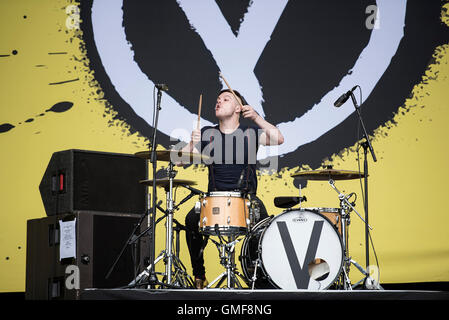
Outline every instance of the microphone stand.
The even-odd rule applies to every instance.
[[[151,270],[148,279],[149,279],[148,283],[151,289],[154,289],[157,284],[163,284],[158,281],[154,268],[155,262],[155,225],[159,221],[155,222],[156,210],[161,207],[157,204],[156,181],[157,159],[156,146],[157,146],[156,142],[157,128],[159,115],[162,90],[167,90],[166,86],[160,85],[154,86],[158,89],[157,98],[156,113],[153,126],[153,138],[149,144],[150,160],[153,165],[153,188],[152,207],[150,207],[151,197],[148,192],[148,187],[147,191],[148,196],[147,201],[147,209],[141,216],[139,222],[135,225],[133,230],[125,244],[106,275],[105,279],[109,278],[116,265],[122,256],[127,246],[133,244],[135,250],[137,240],[149,231],[149,264],[148,269]],[[137,230],[140,230],[142,222],[146,216],[149,216],[149,227],[138,235],[136,235]]]
[[[157,129],[159,116],[159,112],[161,109],[161,101],[162,91],[160,86],[155,86],[158,90],[157,95],[156,112],[153,127],[153,136],[152,140],[149,145],[150,149],[150,160],[152,164],[153,174],[152,195],[152,209],[149,213],[149,223],[151,229],[149,235],[149,253],[150,273],[148,279],[150,288],[154,289],[156,284],[158,284],[158,281],[155,270],[155,222],[157,203],[156,179],[157,163],[157,155],[156,151],[157,145]]]
[[[351,90],[351,98],[353,102],[355,108],[363,131],[363,135],[365,140],[362,144],[364,151],[364,173],[365,195],[364,203],[365,207],[364,209],[365,211],[365,228],[366,258],[366,268],[368,271],[369,263],[369,231],[368,208],[368,162],[367,160],[368,148],[373,158],[373,162],[377,162],[377,158],[376,158],[374,150],[368,136],[362,117],[360,110],[354,95]],[[368,275],[365,277],[369,277],[369,273]]]

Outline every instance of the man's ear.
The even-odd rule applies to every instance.
[[[235,113],[241,113],[242,111],[242,106],[239,104],[237,104],[235,108]]]

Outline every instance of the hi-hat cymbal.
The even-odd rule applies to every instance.
[[[300,172],[292,174],[291,177],[304,179],[309,180],[319,180],[323,181],[332,179],[335,180],[347,180],[363,178],[365,176],[363,172],[344,170],[327,169],[325,170],[313,170]]]
[[[173,182],[173,187],[176,187],[182,185],[196,185],[195,181],[180,179],[174,179]],[[157,186],[165,188],[169,187],[169,179],[167,178],[159,178],[161,179],[156,179],[156,186]],[[153,186],[153,180],[151,179],[149,180],[144,180],[138,181],[142,184],[149,186]]]
[[[191,164],[189,163],[199,164],[203,161],[209,159],[209,157],[205,155],[198,153],[184,152],[176,150],[156,150],[157,161],[171,161],[175,163]],[[135,152],[135,156],[146,159],[150,159],[152,154],[148,151]]]

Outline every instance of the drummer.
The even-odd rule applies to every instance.
[[[202,153],[210,157],[208,164],[208,192],[219,191],[240,191],[248,194],[259,203],[260,213],[259,221],[268,216],[265,206],[256,196],[257,186],[256,164],[257,158],[257,152],[259,144],[266,145],[279,145],[283,143],[284,138],[279,129],[265,120],[249,105],[238,91],[226,89],[219,93],[215,106],[215,113],[219,125],[204,127],[200,130],[194,129],[191,135],[191,141],[182,150],[187,152]],[[199,222],[200,216],[193,207],[186,217],[186,239],[189,250],[196,288],[201,289],[207,284],[204,264],[203,251],[207,241],[199,231]],[[240,116],[251,121],[249,125],[240,124]]]

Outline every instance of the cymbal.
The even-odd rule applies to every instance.
[[[176,187],[182,185],[194,185],[198,184],[194,181],[181,179],[174,179],[173,182],[173,187]],[[156,186],[157,186],[165,188],[169,187],[169,179],[167,178],[159,178],[161,179],[156,179]],[[142,184],[149,186],[153,186],[153,180],[151,179],[149,180],[144,180],[138,181]]]
[[[208,160],[209,158],[208,156],[198,153],[184,152],[176,150],[156,150],[157,161],[168,161],[179,162],[184,164],[195,163],[200,163],[204,160]],[[148,151],[141,151],[136,153],[135,152],[135,156],[146,159],[150,159],[152,154]]]
[[[300,172],[292,174],[291,173],[291,177],[304,179],[309,180],[319,180],[323,181],[332,179],[335,180],[346,180],[357,179],[365,177],[364,173],[356,171],[344,170],[327,169],[325,170],[313,170]]]

